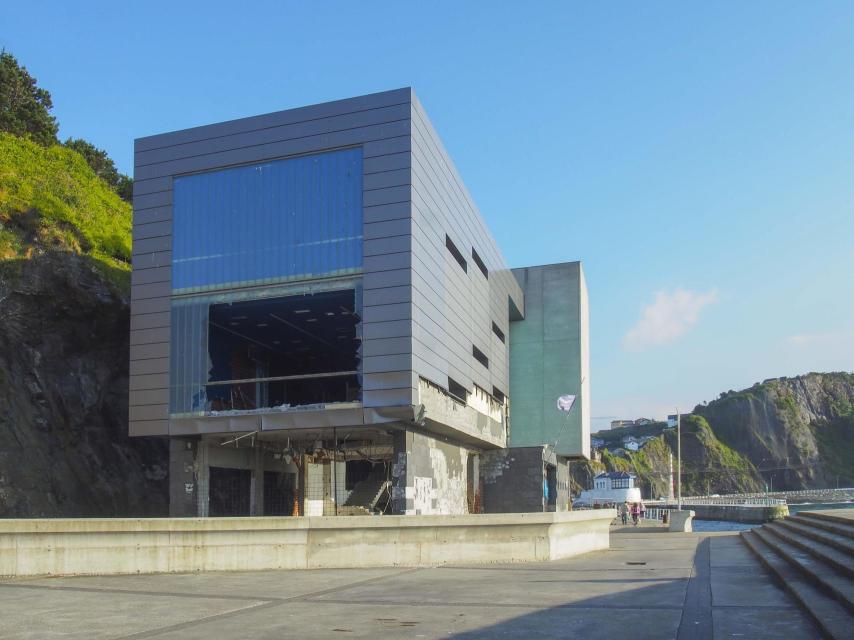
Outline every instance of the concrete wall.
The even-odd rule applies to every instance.
[[[514,269],[513,273],[523,289],[526,308],[524,320],[511,323],[510,340],[512,366],[510,376],[510,447],[553,445],[559,456],[590,458],[589,394],[589,365],[587,295],[581,262],[572,262],[552,265]],[[567,394],[577,395],[576,403],[569,415],[556,408],[557,397]]]
[[[410,515],[449,514],[468,514],[468,458],[471,452],[464,446],[435,437],[428,433],[408,430],[395,434],[395,455],[392,471],[392,496],[394,513]]]
[[[486,513],[542,512],[548,509],[544,494],[544,482],[546,478],[546,468],[549,464],[556,469],[557,491],[555,506],[556,511],[565,511],[568,505],[569,495],[569,478],[566,460],[555,456],[554,452],[544,447],[520,447],[484,452],[480,460],[480,477],[483,488],[483,508]]]
[[[609,525],[615,514],[612,510],[566,513],[462,516],[273,518],[12,520],[0,520],[0,577],[18,577],[48,575],[99,575],[172,572],[408,566],[428,566],[447,563],[527,562],[559,559],[609,547]]]
[[[773,506],[726,505],[683,505],[684,509],[689,509],[695,513],[694,518],[698,520],[712,520],[727,521],[754,524],[759,524],[786,517],[789,513],[787,505]]]

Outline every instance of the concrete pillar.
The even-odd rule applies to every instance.
[[[169,517],[195,517],[197,513],[196,501],[197,483],[194,470],[197,445],[197,441],[191,439],[173,438],[169,440]]]
[[[482,492],[480,481],[480,458],[479,454],[469,451],[467,459],[467,481],[469,513],[483,513]]]
[[[208,444],[202,440],[198,440],[197,449],[194,464],[194,470],[196,481],[196,515],[199,517],[208,517],[209,513],[209,494],[210,472],[209,455]]]
[[[251,473],[250,490],[250,516],[264,516],[264,451],[259,445],[251,449],[249,453],[249,461]]]
[[[414,507],[414,500],[412,494],[412,487],[407,493],[407,488],[412,486],[408,479],[408,457],[411,450],[411,433],[407,431],[395,431],[393,437],[394,451],[391,470],[392,482],[391,514],[403,515]]]

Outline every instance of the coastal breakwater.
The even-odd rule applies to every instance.
[[[764,501],[766,504],[751,504],[717,503],[699,504],[692,502],[683,502],[682,509],[689,509],[694,512],[695,520],[707,520],[733,522],[748,524],[762,524],[783,518],[789,515],[788,505],[783,502],[777,503],[773,501]],[[651,505],[662,509],[677,509],[676,503],[664,503]]]

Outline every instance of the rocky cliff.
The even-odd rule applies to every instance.
[[[693,414],[682,418],[683,495],[699,495],[753,492],[767,490],[795,490],[854,485],[854,373],[811,373],[802,376],[767,380],[746,390],[722,393],[718,399],[696,407]],[[676,433],[662,422],[649,425],[601,432],[595,435],[606,440],[601,460],[574,464],[572,468],[574,491],[592,486],[592,476],[600,470],[625,470],[635,472],[646,497],[666,494],[671,452],[676,457]],[[622,438],[629,435],[636,437],[653,437],[637,453],[627,452],[614,453],[622,444]]]
[[[28,141],[0,133],[0,517],[166,515],[168,458],[164,442],[152,439],[130,439],[127,435],[127,403],[129,314],[127,294],[128,279],[130,209],[96,177],[82,159],[69,150],[40,147]]]
[[[745,390],[723,393],[717,400],[695,408],[695,413],[706,419],[720,440],[747,457],[759,470],[765,482],[776,490],[792,490],[852,485],[854,481],[854,373],[813,373],[790,378],[771,379]]]

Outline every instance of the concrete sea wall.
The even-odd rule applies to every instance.
[[[0,576],[86,575],[278,569],[348,568],[438,565],[448,563],[486,563],[544,561],[568,557],[609,547],[609,524],[616,515],[614,509],[578,512],[437,516],[400,516],[220,518],[0,520]]]
[[[688,505],[685,507],[695,512],[695,518],[699,520],[710,520],[727,521],[751,524],[761,524],[788,516],[788,505],[767,506],[747,505]]]

